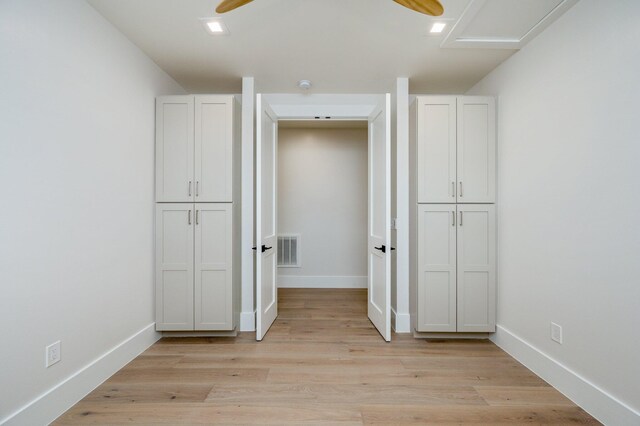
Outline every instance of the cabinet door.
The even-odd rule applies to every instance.
[[[193,129],[194,111],[193,96],[170,96],[157,98],[156,103],[156,202],[186,202],[194,200],[194,133]]]
[[[486,204],[459,205],[457,206],[458,214],[457,249],[457,325],[457,331],[464,332],[495,332],[496,267],[495,254],[495,206]]]
[[[195,204],[195,227],[195,330],[233,330],[232,241],[232,206],[229,202],[218,204]]]
[[[457,114],[458,112],[457,175],[458,180],[457,197],[457,202],[484,203],[495,203],[496,146],[495,127],[495,102],[493,98],[487,97],[460,97],[458,101]]]
[[[456,332],[456,206],[452,204],[433,205],[418,205],[419,234],[418,251],[418,313],[417,332]]]
[[[418,198],[418,203],[455,203],[456,197],[456,98],[452,96],[424,96],[417,99],[417,121],[418,125],[417,134],[418,156],[417,160]]]
[[[193,277],[194,217],[193,204],[156,204],[156,330],[193,330],[194,325],[193,304]]]
[[[233,96],[195,96],[195,200],[199,202],[232,202],[232,197],[233,111]]]

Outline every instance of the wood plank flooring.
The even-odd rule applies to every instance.
[[[279,294],[279,316],[262,343],[255,342],[255,333],[244,333],[236,338],[165,338],[155,344],[55,421],[55,425],[132,423],[153,425],[170,424],[471,424],[479,425],[508,424],[599,424],[593,418],[489,341],[457,340],[417,340],[406,334],[394,335],[391,343],[384,342],[367,318],[366,290],[280,289]]]

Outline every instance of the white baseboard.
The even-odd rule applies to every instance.
[[[0,424],[15,425],[42,425],[49,424],[141,353],[158,340],[162,335],[155,331],[155,323],[152,323],[112,348],[30,402],[7,417],[0,420]]]
[[[367,276],[298,276],[280,275],[278,278],[278,287],[281,288],[367,288]]]
[[[497,332],[490,338],[493,342],[554,387],[598,420],[606,425],[614,425],[619,426],[640,424],[640,413],[616,398],[590,381],[541,351],[502,326],[497,326]]]
[[[391,312],[391,319],[392,327],[396,333],[410,333],[410,316],[408,313],[404,313],[398,314],[392,307]]]
[[[241,312],[240,317],[240,327],[239,332],[251,332],[256,331],[255,326],[255,320],[256,316],[255,311],[251,311],[247,312]]]

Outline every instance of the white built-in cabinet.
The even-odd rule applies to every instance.
[[[237,259],[238,247],[233,241],[240,237],[237,216],[239,197],[233,193],[239,189],[237,175],[234,139],[238,139],[238,106],[233,96],[215,95],[162,96],[156,100],[156,256],[156,329],[162,331],[231,331],[237,327],[239,308],[239,272]]]
[[[233,166],[234,104],[232,96],[212,95],[199,95],[195,96],[177,96],[159,97],[156,101],[156,202],[231,202],[233,197]]]
[[[415,299],[412,304],[413,324],[417,332],[447,333],[456,332],[495,332],[496,301],[496,246],[495,183],[496,164],[495,103],[494,98],[469,96],[418,96],[411,107],[411,148],[414,161],[411,168],[411,228],[411,237],[414,254],[410,256],[412,285]]]
[[[495,330],[495,206],[488,204],[419,204],[418,209],[418,249],[419,255],[417,296],[418,300],[417,331],[444,332],[490,332]]]
[[[421,96],[416,99],[417,151],[417,159],[418,203],[495,203],[496,146],[495,125],[495,99],[488,97],[462,96]]]

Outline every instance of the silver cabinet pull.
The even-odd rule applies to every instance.
[[[452,186],[452,194],[451,196],[455,198],[456,194],[455,196],[455,182],[453,181],[451,182]]]
[[[459,194],[461,198],[462,196],[463,198],[463,183],[461,180],[459,184],[460,186]]]
[[[196,215],[195,217],[196,225],[200,224],[199,223],[199,210],[196,210]]]
[[[192,193],[192,181],[189,181],[188,186],[188,196],[191,197]]]
[[[463,213],[461,210],[460,215],[459,225],[462,227],[463,225]]]
[[[191,210],[188,210],[188,224],[191,225]]]
[[[196,181],[195,192],[195,196],[198,197],[199,195],[199,181]]]
[[[455,227],[455,211],[451,211],[452,215],[452,227]]]

